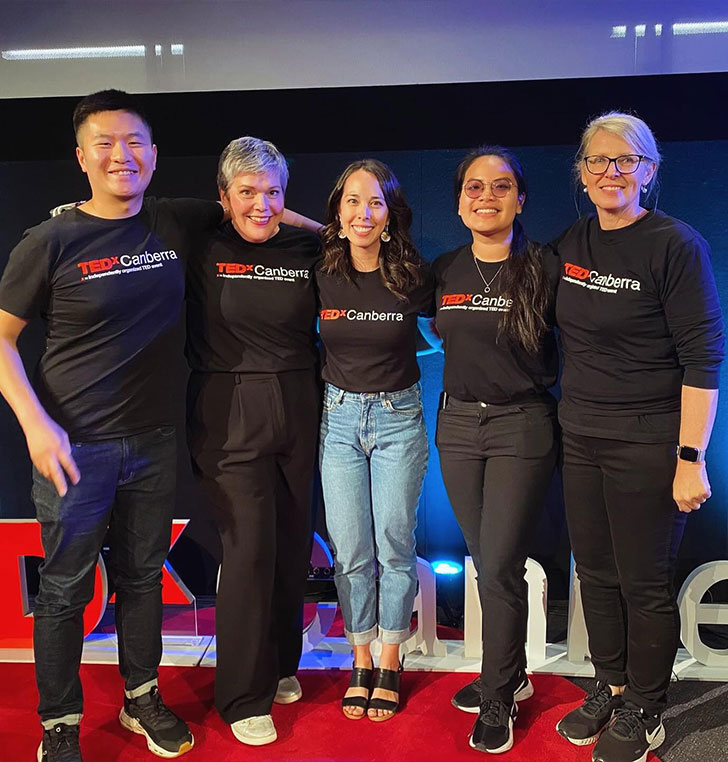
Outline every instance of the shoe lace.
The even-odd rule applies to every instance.
[[[503,722],[503,717],[508,717],[508,710],[504,702],[493,699],[486,699],[481,704],[479,717],[479,721],[487,725],[495,727],[500,726]]]
[[[587,695],[583,705],[583,709],[587,714],[596,715],[600,713],[609,703],[614,698],[608,685],[600,683]]]
[[[615,718],[611,729],[614,734],[626,738],[635,738],[641,735],[644,730],[644,724],[645,716],[642,710],[629,707],[624,707],[619,709],[615,713]]]
[[[76,725],[67,726],[69,725],[59,724],[49,731],[47,737],[49,742],[50,750],[54,762],[76,762],[80,757],[79,734],[79,727]]]
[[[165,728],[173,727],[178,721],[176,715],[165,705],[160,693],[155,685],[150,692],[149,702],[143,703],[137,702],[136,706],[145,721],[153,727],[161,728]]]

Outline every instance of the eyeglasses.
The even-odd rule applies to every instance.
[[[499,179],[486,183],[479,180],[470,180],[463,185],[463,190],[466,196],[472,199],[477,199],[484,193],[486,186],[490,186],[490,191],[492,195],[498,198],[502,198],[506,196],[514,185],[511,180],[505,178]]]
[[[602,155],[589,155],[584,157],[584,161],[586,168],[589,173],[597,175],[605,173],[608,169],[610,164],[614,163],[617,170],[622,174],[630,174],[635,173],[643,160],[650,158],[644,155],[631,154],[627,154],[616,157],[609,157]]]

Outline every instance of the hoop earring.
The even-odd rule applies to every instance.
[[[339,239],[346,239],[347,236],[346,235],[342,228],[340,226],[340,229],[337,234]]]
[[[642,193],[647,193],[649,189],[647,185],[642,185],[641,188]]]
[[[380,235],[380,240],[385,243],[389,242],[391,239],[391,235],[388,231],[388,225],[382,232]]]

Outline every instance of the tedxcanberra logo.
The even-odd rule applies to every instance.
[[[311,272],[307,269],[297,269],[282,267],[269,267],[259,264],[250,264],[230,262],[216,262],[216,274],[217,278],[275,281],[294,282],[298,280],[308,280]]]
[[[174,249],[169,251],[153,252],[146,252],[138,254],[128,254],[88,260],[77,264],[82,273],[81,282],[104,277],[147,271],[164,267],[165,262],[179,259]]]
[[[571,263],[565,263],[563,281],[574,284],[587,289],[601,292],[614,294],[621,290],[641,291],[641,284],[640,280],[622,276],[616,276],[611,273],[607,274],[602,274],[595,270],[591,270]]]
[[[403,322],[404,316],[402,312],[359,311],[354,309],[328,309],[322,309],[319,314],[322,321],[327,321],[343,319],[350,321],[395,322]]]
[[[501,295],[491,297],[478,293],[451,293],[449,294],[442,294],[440,304],[440,311],[453,310],[467,310],[493,312],[508,312],[512,306],[512,299],[506,297]]]

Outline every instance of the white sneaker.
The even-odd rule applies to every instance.
[[[266,745],[273,742],[277,739],[277,735],[271,715],[252,716],[231,724],[231,729],[236,739],[245,744],[256,746]]]
[[[287,704],[292,703],[298,700],[302,697],[302,688],[296,676],[281,678],[278,683],[277,691],[273,700],[278,704]]]

